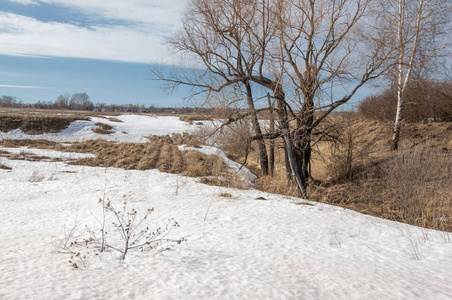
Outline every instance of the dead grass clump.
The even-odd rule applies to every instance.
[[[12,168],[2,163],[0,163],[0,169],[7,170],[12,170]]]
[[[8,132],[15,129],[21,129],[24,133],[32,135],[36,135],[46,133],[57,133],[67,128],[73,121],[87,118],[73,116],[51,115],[25,114],[2,114],[0,117],[0,131],[4,132]]]
[[[16,154],[4,155],[7,157],[11,160],[16,160],[35,161],[59,161],[62,159],[57,158],[53,158],[53,159],[47,156],[40,156],[29,153],[25,151],[20,152],[22,153]]]
[[[114,122],[123,122],[123,121],[115,117],[107,117],[108,120]]]
[[[8,132],[21,127],[23,123],[23,119],[19,116],[15,115],[1,115],[0,118],[0,131],[4,132]]]
[[[205,177],[210,176],[219,177],[222,173],[226,167],[225,163],[220,157],[213,155],[206,155],[197,151],[192,150],[184,151],[184,158],[186,166],[186,174],[193,177]]]
[[[178,119],[184,122],[188,122],[189,124],[193,124],[194,121],[211,121],[212,119],[212,117],[211,116],[203,115],[180,115]]]
[[[27,147],[31,148],[42,149],[49,149],[58,150],[62,148],[61,144],[56,142],[43,139],[32,140],[30,139],[24,139],[20,140],[14,139],[2,139],[0,143],[3,146],[1,147],[12,148]]]
[[[92,131],[98,134],[110,134],[114,133],[113,128],[113,127],[107,124],[101,123],[96,123],[94,124],[98,127],[93,128]]]
[[[295,197],[300,197],[300,193],[297,186],[295,182],[288,181],[285,175],[281,172],[274,175],[273,177],[269,176],[263,176],[257,179],[256,182],[260,190],[270,193],[278,194]]]
[[[171,135],[171,139],[173,140],[176,145],[185,145],[189,147],[200,148],[201,148],[201,141],[198,135],[192,135],[184,132],[183,134],[178,133],[174,133]]]
[[[177,145],[175,145],[169,136],[152,136],[149,143],[118,143],[101,140],[79,142],[65,148],[65,151],[80,152],[87,152],[97,155],[93,158],[82,158],[72,164],[83,165],[144,170],[156,168],[164,172],[183,174],[194,177],[217,177],[222,176],[227,177],[231,177],[223,160],[217,156],[204,154],[193,150],[180,151]]]

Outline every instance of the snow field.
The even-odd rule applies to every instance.
[[[0,299],[450,299],[452,295],[452,246],[447,233],[423,229],[373,217],[336,207],[252,190],[237,190],[200,184],[197,179],[150,170],[142,171],[69,165],[63,162],[9,160],[0,156],[0,162],[10,166],[13,170],[0,170],[1,197],[0,204]],[[166,223],[167,218],[174,218],[181,226],[170,234],[175,238],[186,237],[188,241],[174,247],[169,251],[154,250],[145,252],[131,251],[123,262],[119,252],[109,251],[98,257],[91,256],[86,267],[75,269],[68,263],[69,255],[58,252],[58,240],[78,221],[78,234],[86,236],[85,225],[94,230],[99,228],[101,209],[97,199],[105,194],[119,207],[123,195],[127,195],[128,206],[142,213],[148,208],[156,208],[149,220],[150,227]],[[59,156],[57,151],[33,150],[36,155]],[[174,127],[172,122],[164,118],[168,133]],[[221,193],[230,193],[232,198],[220,197]],[[65,154],[64,159],[74,158],[69,154]]]

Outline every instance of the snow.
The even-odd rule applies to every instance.
[[[146,115],[121,115],[116,118],[124,122],[119,122],[111,121],[107,118],[95,117],[91,117],[90,121],[78,120],[70,124],[68,128],[58,133],[48,133],[40,135],[29,135],[24,133],[19,129],[14,130],[7,133],[0,132],[0,139],[45,139],[53,141],[81,141],[101,138],[109,141],[126,142],[144,142],[149,141],[146,137],[153,135],[165,135],[171,133],[176,133],[191,132],[196,131],[198,127],[179,120],[179,118],[171,116],[158,117]],[[92,131],[97,122],[112,125],[114,133],[109,135],[97,134]],[[171,132],[168,131],[168,123],[171,127]]]
[[[63,162],[9,160],[0,156],[0,163],[10,166],[13,170],[0,170],[1,193],[0,204],[0,299],[452,299],[452,244],[447,233],[424,229],[377,218],[333,206],[251,190],[238,190],[201,184],[197,179],[152,170],[142,171],[69,165]],[[148,208],[155,207],[148,224],[153,228],[173,217],[181,226],[170,234],[174,238],[187,237],[187,242],[172,246],[172,250],[131,251],[125,260],[121,260],[119,252],[109,251],[98,256],[90,255],[86,266],[75,270],[68,262],[70,255],[61,252],[57,241],[78,221],[77,234],[86,235],[85,226],[97,230],[102,212],[97,200],[105,194],[115,205],[119,205],[125,194],[129,205],[141,213]],[[189,128],[178,124],[175,119],[156,119],[155,123],[144,118],[120,116],[124,123],[118,123],[118,131],[128,128],[134,139],[152,132],[168,133]],[[67,141],[76,137],[70,135],[80,133],[76,138],[87,138],[81,132],[91,135],[86,128],[91,124],[85,123],[80,129],[51,137]],[[46,150],[32,150],[35,155],[55,156],[65,159],[75,158]],[[203,147],[202,151],[224,155],[211,148]],[[221,197],[228,192],[232,197]],[[134,132],[134,126],[141,127]]]

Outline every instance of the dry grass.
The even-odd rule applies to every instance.
[[[0,169],[7,170],[12,170],[12,168],[2,163],[0,163]]]
[[[338,158],[327,154],[326,168],[339,167],[339,171],[328,173],[334,175],[327,178],[321,178],[324,184],[320,186],[311,186],[311,199],[341,206],[368,214],[414,225],[442,230],[452,231],[452,132],[450,128],[450,123],[410,124],[405,124],[402,133],[401,151],[395,152],[390,151],[391,132],[387,123],[380,123],[372,121],[361,120],[347,129],[358,134],[353,138],[356,154],[364,150],[366,155],[356,156],[351,168],[352,176],[346,176],[349,168],[342,163],[343,156]]]
[[[16,129],[20,129],[25,133],[31,135],[36,135],[46,133],[56,133],[61,131],[67,128],[71,122],[82,119],[87,121],[87,117],[77,116],[49,115],[30,114],[2,113],[0,116],[0,131],[4,132],[8,132]]]
[[[407,124],[403,127],[400,151],[395,153],[390,151],[392,123],[371,121],[354,117],[350,120],[345,114],[337,114],[332,121],[338,122],[339,140],[336,145],[324,142],[315,145],[314,149],[320,151],[321,155],[314,153],[312,167],[312,175],[318,182],[310,184],[308,194],[311,200],[340,206],[367,214],[420,226],[442,230],[452,231],[452,123],[430,123],[426,124],[414,123]],[[286,179],[283,151],[279,148],[276,154],[276,172],[274,177],[266,176],[258,179],[259,189],[268,192],[300,197],[295,184]],[[249,159],[252,163],[256,156],[252,152]]]
[[[108,120],[114,122],[123,122],[123,121],[115,117],[107,117]]]
[[[95,123],[96,128],[93,128],[92,131],[98,134],[103,134],[105,135],[114,133],[113,128],[113,127],[107,124],[102,123],[98,122],[99,123]]]
[[[11,148],[26,147],[40,149],[45,149],[60,150],[64,148],[61,144],[53,141],[49,141],[44,139],[30,140],[32,139],[24,139],[20,140],[14,139],[4,139],[0,141],[1,146],[4,147]]]
[[[201,115],[195,114],[197,115],[181,115],[180,114],[179,119],[184,122],[188,122],[189,124],[193,124],[193,122],[198,121],[211,121],[212,119],[212,117],[207,115]]]
[[[95,154],[96,158],[86,158],[78,160],[76,164],[107,167],[114,167],[126,169],[133,169],[144,170],[156,168],[164,172],[175,173],[182,173],[192,177],[217,176],[228,171],[222,159],[213,155],[206,155],[196,151],[180,151],[176,145],[169,136],[152,136],[149,143],[117,143],[101,140],[89,141],[74,143],[70,146],[66,147],[65,151],[83,152],[87,152]]]

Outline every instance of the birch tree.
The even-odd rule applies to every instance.
[[[397,107],[393,131],[391,150],[397,150],[399,146],[399,141],[403,118],[403,111],[405,103],[404,98],[405,92],[414,70],[433,58],[439,55],[440,50],[444,49],[448,42],[444,35],[444,26],[450,16],[450,1],[446,0],[397,0],[397,7],[393,1],[385,1],[380,4],[384,8],[382,21],[393,27],[386,30],[392,31],[394,36],[394,45],[397,55],[394,62],[395,69],[395,82],[397,90]]]

